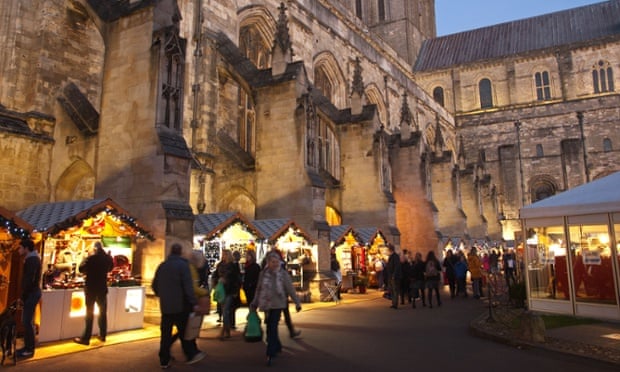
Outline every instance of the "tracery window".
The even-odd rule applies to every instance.
[[[238,126],[237,141],[240,147],[248,153],[253,154],[255,148],[254,144],[255,132],[254,134],[255,126],[255,114],[254,107],[248,94],[243,89],[239,88],[238,93]]]
[[[174,28],[172,28],[166,31],[164,49],[163,68],[164,76],[162,76],[163,83],[162,86],[162,98],[163,104],[162,121],[164,126],[178,131],[182,130],[183,79],[184,73],[184,53],[185,43],[184,39],[179,38],[178,34]]]
[[[332,90],[332,85],[326,73],[322,68],[318,68],[315,72],[315,83],[316,87],[320,89],[325,97],[328,97],[333,103]]]
[[[540,101],[550,100],[551,99],[549,74],[546,70],[542,72],[536,72],[534,76],[536,88],[537,100]]]
[[[485,78],[479,81],[479,86],[480,104],[482,109],[489,108],[493,107],[492,90],[491,80]]]
[[[362,10],[362,0],[356,0],[355,3],[355,12],[356,16],[360,19],[362,19],[363,15]]]
[[[615,90],[614,83],[613,69],[609,63],[602,60],[600,60],[597,64],[593,66],[592,76],[593,82],[594,93],[598,93],[611,92]]]
[[[543,147],[542,144],[537,144],[536,147],[536,156],[539,157],[543,157],[544,155]]]
[[[326,171],[336,179],[340,179],[340,152],[338,143],[334,132],[327,122],[319,116],[317,116],[318,126],[318,136],[317,141],[319,153],[318,165],[320,169]]]
[[[444,105],[444,91],[442,87],[438,86],[439,87],[435,87],[433,91],[433,96],[434,100],[438,103],[443,107]]]
[[[264,44],[263,39],[254,27],[244,27],[240,29],[240,37],[239,42],[240,48],[243,54],[254,63],[257,68],[262,69],[268,68],[270,64],[269,60],[271,53],[267,45]]]
[[[384,0],[378,0],[377,4],[378,10],[378,17],[379,21],[385,21],[386,17],[385,12],[385,4]]]

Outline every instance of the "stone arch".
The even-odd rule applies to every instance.
[[[529,189],[531,203],[541,200],[554,195],[558,192],[558,186],[556,181],[551,175],[537,175],[531,178],[528,185],[528,191]]]
[[[333,54],[330,52],[325,51],[317,54],[313,60],[314,83],[317,88],[321,89],[324,95],[338,108],[342,108],[346,107],[347,85],[341,68]],[[325,84],[329,84],[329,89],[325,89]],[[323,83],[322,79],[326,79]],[[325,90],[329,90],[326,94]]]
[[[80,159],[73,162],[62,174],[59,178],[54,191],[54,197],[55,201],[60,201],[84,199],[91,199],[94,195],[94,189],[96,180],[95,173],[89,164]]]
[[[269,11],[264,6],[251,6],[238,11],[239,25],[239,46],[242,52],[259,68],[263,69],[271,67],[271,49],[275,36],[275,28],[276,22]]]
[[[367,86],[365,93],[369,104],[376,104],[379,117],[380,123],[385,126],[387,125],[387,111],[386,106],[384,101],[384,97],[379,88],[373,82]]]
[[[220,203],[217,207],[219,211],[235,211],[250,219],[255,219],[256,201],[253,195],[244,188],[239,186],[233,186],[227,190],[220,200]]]

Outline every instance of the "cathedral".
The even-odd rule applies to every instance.
[[[620,68],[620,1],[615,0],[440,37],[436,36],[434,0],[4,0],[0,12],[0,166],[0,206],[14,212],[41,203],[110,197],[136,216],[155,238],[137,242],[134,268],[148,282],[173,241],[192,242],[195,215],[235,211],[251,219],[291,218],[318,241],[317,271],[329,270],[329,239],[332,226],[375,227],[397,248],[417,251],[440,250],[448,244],[509,244],[523,237],[518,210],[528,204],[620,170],[620,97],[615,90],[615,78]]]

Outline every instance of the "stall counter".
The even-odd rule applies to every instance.
[[[38,338],[39,342],[46,342],[72,338],[81,336],[84,328],[85,309],[84,290],[80,289],[55,289],[43,291],[41,301],[41,312]],[[107,313],[108,333],[125,330],[142,328],[144,317],[145,287],[133,286],[135,287],[109,287],[107,300],[108,306]],[[93,323],[93,335],[97,335],[99,331],[97,320],[99,309],[95,304],[95,319]]]

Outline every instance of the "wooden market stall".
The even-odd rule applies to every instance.
[[[135,218],[109,198],[37,204],[18,212],[18,215],[33,226],[35,232],[41,234],[42,247],[41,252],[43,269],[41,307],[40,318],[34,320],[39,326],[39,342],[72,338],[80,335],[84,325],[85,308],[83,287],[85,278],[79,272],[79,264],[89,253],[95,242],[101,242],[105,251],[113,257],[114,267],[108,278],[109,289],[108,298],[108,332],[139,328],[143,327],[145,294],[145,288],[140,285],[140,276],[133,263],[136,239],[152,238],[149,232],[140,226]],[[95,321],[93,333],[97,335],[98,329]],[[95,313],[99,312],[96,306]]]
[[[265,238],[265,242],[261,242],[262,252],[258,252],[257,259],[260,261],[264,255],[271,247],[276,246],[282,253],[286,262],[287,268],[293,279],[293,283],[298,291],[306,291],[308,287],[307,279],[316,272],[315,265],[317,254],[317,249],[315,240],[291,219],[267,219],[263,220],[255,220],[252,222]],[[304,275],[304,272],[311,275]]]
[[[257,242],[266,240],[265,238],[255,226],[245,217],[237,212],[226,212],[224,213],[200,214],[195,216],[194,227],[194,244],[196,248],[202,250],[208,263],[209,263],[211,272],[213,272],[216,264],[221,258],[221,250],[228,249],[239,252],[243,258],[247,249],[254,249],[261,250],[261,246],[257,246]]]
[[[21,258],[18,251],[20,240],[24,238],[30,238],[33,227],[27,222],[12,212],[0,206],[0,311],[6,308],[9,303],[19,298],[19,286],[22,267],[21,266]]]

